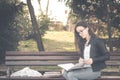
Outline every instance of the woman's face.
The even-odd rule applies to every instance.
[[[89,34],[88,32],[88,28],[86,28],[82,26],[78,26],[77,28],[76,26],[76,30],[79,35],[83,38],[86,39]]]

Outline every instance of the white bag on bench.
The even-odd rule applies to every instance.
[[[28,68],[30,67],[26,67],[21,70],[15,72],[11,74],[11,77],[41,77],[43,75],[41,73],[35,70]]]

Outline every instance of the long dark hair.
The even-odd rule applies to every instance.
[[[87,41],[81,37],[76,30],[77,27],[81,26],[85,28],[88,28],[89,29],[88,32],[91,37],[95,37],[95,35],[91,26],[92,26],[92,24],[85,21],[81,21],[77,23],[74,30],[75,42],[75,46],[77,50],[81,52],[83,50],[85,42]]]

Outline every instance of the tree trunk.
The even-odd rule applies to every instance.
[[[112,43],[111,30],[110,20],[108,19],[107,23],[108,27],[107,25],[108,34],[108,38],[109,50],[112,51],[113,51]]]
[[[36,19],[33,7],[31,3],[31,0],[27,0],[27,3],[29,11],[31,18],[31,20],[34,32],[35,39],[37,43],[38,50],[40,51],[44,51],[44,49],[42,41],[41,35],[39,31],[38,25]]]
[[[43,16],[44,15],[42,10],[40,1],[42,0],[38,0],[39,5],[41,14]]]
[[[47,2],[46,13],[46,17],[48,17],[48,12],[49,4],[49,0]]]

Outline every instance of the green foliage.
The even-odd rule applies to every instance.
[[[112,22],[110,22],[112,26],[120,30],[120,24],[119,26],[120,22],[120,15],[119,17],[120,11],[120,4],[119,0],[71,0],[73,1],[68,0],[66,0],[71,2],[68,2],[72,4],[69,4],[69,5],[73,12],[74,15],[75,13],[79,20],[80,18],[82,19],[88,19],[92,16],[94,16],[101,20],[101,21],[106,22],[107,22],[108,17],[110,18],[108,19]]]
[[[41,36],[45,36],[44,35],[48,29],[49,23],[50,23],[50,19],[49,18],[45,18],[45,17],[41,19],[38,19],[37,23],[38,21],[38,26]],[[24,31],[23,40],[25,39],[26,40],[32,39],[35,39],[34,32],[33,33],[33,28],[31,26],[32,25],[27,26],[27,28],[24,27],[23,29],[24,29],[23,33]],[[29,23],[28,22],[28,24],[29,24]],[[27,32],[26,33],[26,31],[27,31]]]
[[[17,33],[15,32],[17,32],[15,26],[12,25],[12,23],[14,20],[14,18],[16,14],[16,10],[17,6],[16,8],[15,4],[6,2],[9,0],[3,0],[5,1],[0,1],[0,13],[1,11],[0,18],[0,28],[1,26],[0,33],[0,39],[1,37],[0,41],[0,45],[1,43],[0,48],[2,50],[8,50],[15,49],[16,43],[15,42],[17,41],[16,38],[13,37],[16,36]]]
[[[16,13],[19,13],[20,6],[15,4],[19,4],[17,0],[0,0],[0,13],[1,11],[0,16],[0,50],[1,54],[0,59],[1,59],[0,61],[3,61],[4,57],[4,52],[6,51],[15,50],[17,48],[19,39],[19,29],[18,29],[16,24],[15,23],[15,18],[18,14]],[[19,10],[18,8],[19,6]]]
[[[19,28],[19,33],[20,37],[19,35],[20,39],[20,40],[24,40],[29,39],[30,36],[33,32],[33,30],[29,16],[28,10],[26,6],[26,5],[21,6],[23,7],[22,12],[20,12],[20,14],[15,17],[15,22],[14,23],[17,27],[18,30]]]
[[[40,33],[42,36],[44,35],[46,30],[48,30],[48,25],[49,27],[50,20],[47,16],[43,15],[41,15],[38,20],[38,24]]]

